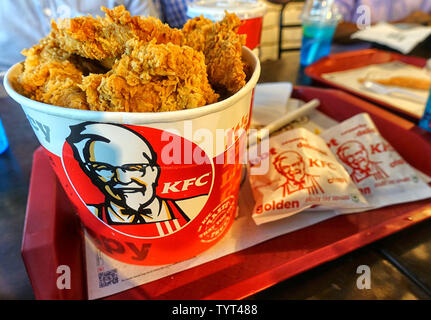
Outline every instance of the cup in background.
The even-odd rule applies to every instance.
[[[315,62],[321,58],[329,55],[333,37],[337,24],[325,24],[317,23],[313,21],[304,21],[302,26],[303,32],[300,56],[300,62],[302,66],[307,66]]]
[[[315,62],[321,58],[329,54],[335,30],[341,18],[341,16],[336,5],[333,0],[307,0],[300,17],[302,22],[303,32],[300,60],[301,66],[307,66]]]
[[[188,4],[187,12],[187,16],[191,19],[202,15],[206,18],[214,22],[221,21],[225,15],[225,11],[236,14],[243,23],[239,28],[238,33],[247,35],[246,46],[259,56],[259,50],[261,39],[263,20],[264,15],[266,12],[266,4],[260,1],[250,0],[199,0]]]

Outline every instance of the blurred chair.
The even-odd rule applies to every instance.
[[[304,2],[304,0],[267,0],[268,2],[281,5],[281,7],[279,19],[279,27],[278,48],[278,59],[282,58],[281,57],[282,52],[295,51],[300,50],[300,46],[299,48],[284,48],[282,47],[283,37],[283,29],[288,28],[295,28],[303,26],[300,24],[285,24],[284,19],[284,11],[287,5],[288,4],[292,2]]]

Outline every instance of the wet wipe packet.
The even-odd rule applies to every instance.
[[[431,189],[414,168],[409,165],[399,154],[381,135],[369,115],[365,113],[361,113],[341,123],[322,132],[320,136],[325,140],[339,161],[345,168],[353,181],[357,186],[372,208],[378,208],[390,205],[425,199],[431,197]],[[364,210],[339,210],[343,213],[350,213]]]
[[[290,216],[312,207],[323,210],[334,209],[355,209],[368,207],[367,202],[353,182],[345,169],[338,161],[323,139],[311,132],[303,128],[296,128],[271,137],[269,141],[269,151],[257,150],[261,145],[252,146],[255,150],[249,150],[250,157],[249,162],[249,177],[255,201],[256,201],[252,216],[256,224],[261,224]],[[264,167],[264,163],[268,169],[260,174],[253,174],[253,169],[258,166]]]

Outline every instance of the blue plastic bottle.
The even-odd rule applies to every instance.
[[[0,154],[4,153],[6,151],[9,146],[8,140],[7,139],[6,133],[4,129],[3,125],[0,118]]]
[[[431,132],[431,89],[430,91],[430,95],[429,95],[425,110],[423,115],[419,122],[419,126],[424,129]]]
[[[332,0],[307,0],[304,4],[300,18],[302,22],[303,33],[301,49],[300,62],[301,66],[308,66],[321,58],[329,54],[334,33],[337,25],[342,17],[336,3]]]
[[[301,50],[300,55],[300,62],[302,66],[307,66],[313,63],[323,57],[329,55],[333,36],[337,25],[333,23],[334,24],[327,24],[314,22],[303,22],[303,33]]]

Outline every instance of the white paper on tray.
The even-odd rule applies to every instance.
[[[285,114],[298,108],[304,104],[305,102],[290,97],[292,92],[292,84],[287,82],[279,82],[275,83],[265,83],[256,85],[254,102],[252,114],[251,127],[258,128],[264,126],[278,119]],[[295,121],[292,125],[294,127],[303,127],[317,134],[330,127],[338,123],[333,119],[316,110],[314,112]]]
[[[358,79],[362,79],[372,75],[382,75],[382,78],[400,76],[413,77],[429,79],[430,75],[428,71],[424,69],[397,61],[386,63],[369,65],[364,67],[337,72],[322,74],[323,78],[341,86],[361,94],[389,104],[400,109],[411,113],[421,118],[426,105],[407,98],[402,98],[391,95],[378,94],[365,89]],[[404,89],[421,96],[425,99],[428,97],[429,91],[404,88]]]
[[[122,263],[107,256],[94,247],[87,235],[85,241],[88,296],[90,300],[108,296],[164,277],[171,276],[173,280],[176,273],[180,272],[244,249],[265,241],[287,233],[307,227],[333,217],[337,214],[332,211],[306,212],[283,220],[261,226],[257,226],[251,218],[251,212],[254,205],[251,195],[251,189],[247,180],[241,188],[239,203],[239,213],[231,229],[223,239],[207,251],[194,258],[174,264],[163,266],[139,266]]]
[[[397,50],[404,54],[407,54],[413,50],[415,46],[427,38],[431,33],[431,27],[421,26],[416,26],[408,28],[401,28],[385,22],[382,22],[375,25],[356,32],[350,37],[353,39],[358,39],[366,41],[375,42]]]
[[[252,126],[259,127],[264,126],[285,114],[287,112],[293,107],[288,105],[288,104],[292,91],[292,84],[288,82],[280,82],[276,83],[268,83],[258,84],[255,89],[254,98],[254,103],[252,113]]]

